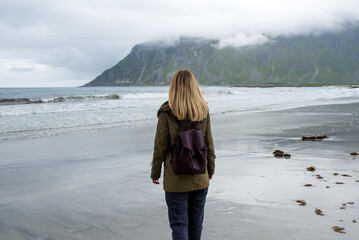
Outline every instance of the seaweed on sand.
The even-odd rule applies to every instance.
[[[310,166],[306,168],[307,170],[308,171],[312,171],[313,173],[316,169],[315,166]]]
[[[296,200],[297,203],[299,203],[299,205],[305,206],[306,205],[306,201],[304,200]]]
[[[346,229],[344,227],[334,226],[331,228],[336,232],[344,234],[347,232],[343,231]]]
[[[316,207],[315,212],[317,215],[324,216],[323,211],[319,209],[317,209]]]

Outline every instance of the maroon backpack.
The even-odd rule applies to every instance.
[[[179,128],[177,141],[175,147],[172,152],[172,160],[171,164],[173,171],[176,175],[191,174],[203,174],[206,172],[207,150],[202,130],[197,129],[197,122],[191,122],[191,128],[186,130],[182,126],[179,120],[175,118],[178,124]]]

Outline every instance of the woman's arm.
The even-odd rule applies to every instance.
[[[205,138],[205,142],[208,149],[207,156],[207,167],[209,178],[211,179],[215,171],[215,157],[216,159],[214,148],[213,139],[211,129],[210,116],[208,112],[206,129]]]
[[[154,148],[153,159],[151,165],[152,165],[151,174],[151,178],[155,184],[159,184],[158,179],[160,178],[161,174],[161,170],[162,164],[165,160],[168,148],[170,136],[169,135],[168,121],[165,112],[164,114],[163,112],[159,114],[154,144]]]

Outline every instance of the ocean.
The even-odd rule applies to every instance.
[[[161,104],[168,99],[168,85],[159,87],[120,87],[60,88],[0,88],[0,141],[42,137],[82,131],[106,129],[116,127],[129,126],[151,122],[156,120],[156,113]],[[212,115],[228,114],[242,112],[252,112],[291,109],[308,106],[355,103],[359,103],[359,88],[341,87],[306,87],[296,88],[288,87],[266,88],[212,87],[202,85],[201,90],[207,102]]]

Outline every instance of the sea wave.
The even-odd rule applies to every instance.
[[[128,93],[123,95],[122,97],[125,99],[142,99],[159,98],[164,98],[168,97],[168,93],[166,92],[163,93],[159,92],[147,92],[145,93]]]
[[[69,132],[123,126],[127,124],[138,124],[144,121],[157,121],[156,114],[159,106],[168,99],[168,87],[130,87],[128,88],[86,88],[12,89],[0,90],[0,142],[6,140],[44,136]],[[212,115],[230,114],[252,112],[261,112],[300,108],[319,105],[342,104],[359,103],[359,89],[353,89],[336,87],[316,88],[240,88],[218,87],[203,87],[202,93],[207,102]]]
[[[121,95],[115,94],[107,94],[103,95],[96,95],[74,96],[61,96],[57,97],[41,98],[0,98],[0,105],[11,105],[30,104],[53,103],[58,103],[70,101],[73,102],[79,101],[94,100],[112,100],[121,99]]]

